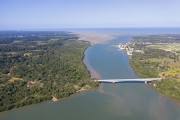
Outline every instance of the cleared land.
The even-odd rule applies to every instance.
[[[177,76],[177,79],[180,83],[180,61],[176,61],[176,62],[173,60],[169,58],[158,59],[157,58],[153,58],[146,60],[150,62],[155,62],[159,63],[159,66],[167,68],[159,72],[159,74],[158,74],[161,78],[165,78],[169,76]]]
[[[180,53],[180,44],[178,43],[171,43],[173,44],[167,43],[169,44],[158,44],[146,46],[151,48],[154,49],[159,49],[172,52],[176,52]]]

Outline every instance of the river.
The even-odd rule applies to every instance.
[[[102,84],[97,88],[93,90],[81,92],[66,99],[57,102],[53,102],[49,101],[38,104],[25,107],[5,112],[0,113],[0,120],[121,120],[180,120],[180,104],[174,100],[158,92],[150,86],[146,84],[142,83],[120,83],[116,84]],[[129,64],[128,56],[121,51],[119,51],[114,47],[112,45],[118,42],[124,42],[129,40],[130,36],[122,36],[116,38],[113,40],[100,44],[96,44],[91,46],[87,49],[85,53],[85,57],[88,61],[88,64],[96,70],[100,75],[102,79],[115,78],[137,78],[136,74],[132,70]]]

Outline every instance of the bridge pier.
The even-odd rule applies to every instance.
[[[147,84],[147,81],[145,81],[145,84]]]

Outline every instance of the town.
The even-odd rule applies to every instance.
[[[132,56],[133,54],[133,52],[145,53],[143,52],[145,51],[136,49],[132,46],[134,46],[134,43],[132,42],[128,42],[126,43],[122,43],[124,44],[120,43],[115,45],[115,47],[116,47],[120,50],[121,50],[125,51],[128,56]]]

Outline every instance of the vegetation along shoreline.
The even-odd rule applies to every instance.
[[[78,41],[78,37],[74,34],[69,34],[68,32],[52,31],[25,31],[27,32],[19,31],[14,31],[10,33],[9,32],[1,33],[0,46],[1,50],[0,57],[0,112],[10,110],[16,108],[42,102],[48,100],[52,100],[56,101],[60,99],[65,98],[82,90],[91,89],[99,85],[93,81],[92,81],[87,69],[86,68],[83,63],[83,59],[84,53],[89,44],[88,42],[83,42]]]
[[[120,50],[124,50],[126,52],[130,59],[130,63],[131,67],[137,75],[144,78],[153,77],[160,77],[163,79],[160,81],[155,81],[150,84],[160,92],[177,99],[180,99],[180,93],[179,95],[180,87],[180,43],[179,38],[180,40],[180,35],[172,34],[167,34],[165,35],[154,35],[140,36],[136,36],[132,37],[132,40],[128,42],[123,44],[118,44],[114,46],[118,47]]]

